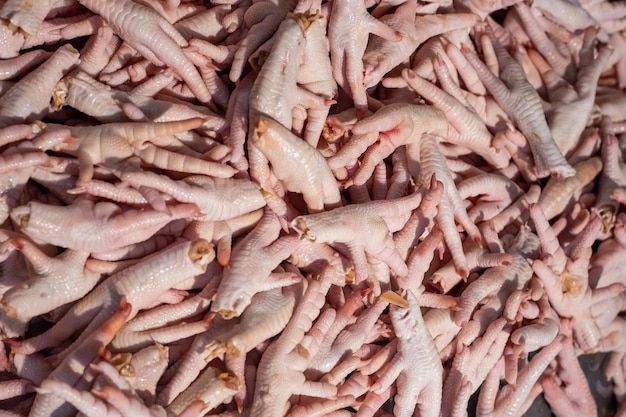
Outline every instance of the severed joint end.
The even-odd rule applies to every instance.
[[[213,245],[205,239],[198,239],[191,244],[189,248],[188,255],[193,264],[199,268],[203,271],[205,271],[208,264],[214,260],[216,255],[214,249]]]
[[[314,234],[312,234],[307,225],[305,220],[301,216],[297,216],[291,223],[291,228],[298,233],[300,239],[307,239],[311,241],[315,242],[317,238]]]
[[[324,18],[324,16],[318,12],[312,13],[308,11],[302,13],[288,13],[286,17],[292,19],[296,22],[303,33],[307,31],[310,25],[315,21]]]

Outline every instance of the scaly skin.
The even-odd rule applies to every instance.
[[[76,65],[79,59],[79,53],[73,46],[67,44],[60,48],[56,52],[37,68],[24,77],[0,98],[0,127],[5,127],[17,123],[22,123],[26,120],[31,121],[42,119],[49,111],[50,102],[57,82]]]
[[[285,184],[287,190],[302,194],[310,213],[318,212],[327,209],[331,209],[341,205],[341,199],[335,178],[321,153],[273,119],[263,116],[258,116],[254,122],[254,129],[251,139],[257,148],[261,150],[271,164],[274,175]]]
[[[395,397],[394,416],[399,417],[412,417],[416,406],[421,417],[438,417],[441,409],[443,369],[436,346],[424,322],[417,300],[412,292],[407,292],[409,306],[405,308],[394,305],[390,307],[390,313],[393,326],[397,339],[397,353],[391,361],[384,369],[383,373],[370,389],[374,394],[382,394],[396,380],[397,393]]]
[[[454,129],[450,129],[445,139],[453,143],[471,149],[482,157],[495,168],[499,169],[505,167],[509,164],[510,156],[504,149],[499,150],[492,146],[492,136],[483,122],[476,113],[470,110],[450,95],[421,77],[411,70],[406,69],[401,72],[403,78],[411,88],[438,108],[445,112],[447,120]]]
[[[87,367],[113,338],[117,332],[128,318],[133,307],[122,296],[117,305],[112,306],[112,310],[108,316],[94,327],[92,332],[77,344],[70,354],[61,361],[42,383],[42,385],[49,381],[58,381],[72,386],[78,382]],[[35,417],[51,416],[55,417],[65,415],[71,411],[72,407],[64,401],[62,397],[43,392],[37,394],[29,415]]]
[[[561,319],[561,334],[565,335],[567,339],[557,357],[557,373],[545,376],[541,381],[541,385],[544,391],[544,396],[554,414],[559,417],[575,415],[586,415],[590,416],[597,415],[597,407],[585,375],[580,365],[574,346],[572,335],[572,324],[570,320]]]
[[[603,167],[602,173],[599,180],[597,197],[594,210],[601,218],[603,222],[603,233],[609,233],[615,225],[616,221],[616,217],[620,204],[620,195],[626,188],[626,165],[623,160],[617,139],[614,135],[608,134],[603,138],[601,152]]]
[[[238,317],[250,303],[253,296],[259,292],[281,287],[296,283],[300,279],[298,275],[291,273],[272,273],[272,271],[296,249],[298,240],[293,236],[288,236],[277,239],[281,226],[272,211],[266,209],[265,215],[253,230],[234,247],[230,265],[224,270],[223,276],[214,301],[211,307],[211,311],[218,313],[226,319]]]
[[[199,399],[203,401],[206,410],[212,409],[222,403],[226,403],[230,402],[233,396],[237,391],[238,387],[241,382],[235,377],[227,373],[218,374],[218,372],[215,368],[209,367],[190,386],[187,390],[183,392],[167,407],[167,411],[177,415],[182,412],[196,400]]]
[[[38,49],[21,54],[14,58],[1,60],[0,69],[0,79],[4,80],[8,80],[16,78],[20,78],[28,73],[38,66],[52,55],[52,53],[44,50]]]
[[[513,290],[523,288],[533,275],[526,259],[536,256],[539,245],[537,237],[527,228],[522,228],[516,237],[514,243],[506,250],[511,256],[510,264],[503,266],[498,266],[488,269],[476,280],[471,282],[459,297],[458,304],[458,309],[455,314],[455,321],[460,327],[468,322],[478,304],[486,298],[492,295],[512,292]]]
[[[332,242],[341,242],[347,245],[351,253],[356,275],[357,282],[364,280],[369,275],[366,254],[371,256],[385,263],[399,276],[404,276],[408,271],[406,265],[395,248],[392,237],[390,232],[398,230],[396,223],[402,222],[419,204],[421,200],[421,194],[415,193],[409,196],[399,199],[383,201],[372,201],[367,203],[348,205],[324,212],[296,217],[291,223],[291,227],[296,231],[300,237],[319,243]],[[353,233],[356,229],[360,233]]]
[[[128,0],[115,0],[111,1],[93,0],[81,0],[80,3],[103,18],[113,29],[117,34],[152,63],[156,65],[165,65],[174,69],[192,90],[200,102],[210,102],[211,96],[198,71],[181,49],[187,46],[187,42],[171,24],[154,10],[139,3]]]
[[[205,347],[208,355],[205,359],[207,363],[214,358],[223,356],[225,352],[231,355],[244,356],[262,342],[280,333],[284,328],[291,317],[297,299],[301,297],[302,290],[301,285],[292,285],[284,288],[277,288],[259,293],[254,296],[249,307],[245,309],[241,316],[241,320],[228,331],[218,336]]]
[[[195,204],[201,213],[198,220],[207,221],[217,221],[231,219],[252,212],[265,206],[263,195],[256,184],[247,179],[221,178],[216,178],[204,175],[189,176],[183,180],[174,180],[164,175],[160,175],[147,171],[132,171],[121,174],[121,179],[136,188],[149,187],[172,196],[178,201]]]
[[[113,123],[95,126],[74,126],[70,128],[73,137],[81,138],[78,143],[62,144],[54,149],[79,157],[80,171],[77,186],[92,179],[95,165],[102,164],[112,169],[118,169],[130,158],[134,155],[164,169],[185,170],[185,165],[189,164],[192,170],[187,172],[195,173],[198,168],[193,165],[198,159],[160,149],[154,152],[154,147],[148,144],[151,139],[183,132],[200,127],[205,121],[201,118],[193,118],[188,120],[159,123],[146,122],[132,123]],[[217,176],[228,177],[233,175],[234,170],[227,166],[207,161],[199,161],[206,165],[203,168]],[[155,156],[161,156],[162,160],[156,160]],[[173,159],[168,160],[167,156]]]
[[[459,233],[456,228],[456,221],[462,226],[470,238],[480,245],[482,241],[480,232],[475,224],[469,217],[458,192],[451,172],[446,165],[445,160],[439,149],[440,138],[436,135],[424,134],[420,142],[407,146],[407,152],[409,163],[409,170],[421,185],[430,182],[433,176],[443,183],[443,194],[438,206],[437,222],[444,235],[444,239],[450,251],[458,273],[464,278],[469,275],[469,269],[462,245]]]
[[[303,373],[310,358],[315,355],[316,351],[309,351],[300,344],[307,331],[311,328],[314,318],[318,316],[332,280],[332,274],[322,273],[321,279],[310,281],[304,295],[297,307],[292,319],[282,333],[264,352],[258,366],[253,400],[250,412],[250,417],[283,417],[289,405],[288,400],[292,395],[303,394],[315,397],[331,398],[337,396],[337,389],[334,385],[324,382],[315,382],[307,381]]]
[[[392,154],[395,149],[404,145],[419,142],[424,134],[429,133],[443,137],[447,137],[448,129],[448,123],[443,112],[431,106],[402,103],[394,103],[383,107],[372,115],[358,121],[352,128],[353,137],[334,155],[328,159],[328,166],[337,173],[343,171],[346,165],[355,161],[363,154],[360,166],[354,176],[346,185],[362,185],[368,180],[374,171],[376,165]]]
[[[514,60],[496,39],[491,28],[487,25],[487,33],[495,51],[500,67],[500,78],[496,77],[480,59],[466,46],[462,48],[462,52],[473,67],[486,87],[525,136],[532,150],[535,163],[535,170],[539,178],[551,175],[561,178],[565,178],[575,175],[575,170],[566,161],[553,138],[542,110],[540,96],[528,81],[521,66]]]
[[[328,28],[328,35],[333,73],[335,79],[341,88],[352,97],[356,110],[362,114],[368,109],[363,73],[364,71],[362,59],[368,43],[368,35],[372,33],[383,38],[396,42],[402,39],[401,33],[371,16],[365,7],[364,0],[348,0],[339,2],[333,2]]]
[[[478,390],[490,371],[502,355],[511,329],[504,318],[500,318],[492,323],[481,337],[467,347],[459,343],[450,371],[443,386],[443,398],[441,416],[448,417],[456,415],[455,410],[467,409],[469,398],[472,393]]]
[[[473,27],[477,22],[477,18],[474,14],[468,13],[416,15],[416,0],[409,0],[400,5],[393,14],[388,14],[381,18],[381,21],[402,34],[401,40],[393,43],[393,39],[373,38],[369,43],[363,57],[364,75],[364,85],[369,88],[377,84],[387,73],[410,57],[419,46],[430,38],[440,34],[466,28]]]
[[[30,353],[55,345],[86,325],[87,328],[72,346],[63,352],[62,357],[70,356],[74,347],[90,337],[91,331],[103,323],[116,307],[120,299],[125,298],[132,302],[132,310],[129,314],[131,319],[140,310],[150,306],[157,297],[180,281],[203,272],[214,257],[214,252],[211,246],[206,240],[201,239],[194,242],[185,242],[173,245],[165,250],[113,275],[99,285],[87,296],[82,299],[48,331],[29,339],[16,343],[15,351]],[[97,310],[94,306],[101,307]]]
[[[17,238],[11,243],[26,256],[34,269],[30,279],[6,292],[1,299],[2,305],[10,317],[16,317],[22,320],[29,320],[33,317],[46,313],[60,306],[81,298],[90,291],[100,278],[99,274],[94,273],[85,269],[85,262],[89,254],[85,252],[76,251],[69,249],[54,258],[49,257],[30,241],[22,238]]]
[[[305,108],[327,108],[331,102],[297,86],[298,69],[303,60],[303,53],[306,42],[304,35],[308,22],[312,17],[306,14],[293,16],[283,21],[278,29],[271,50],[250,90],[248,128],[248,133],[254,130],[257,116],[263,115],[268,116],[289,130],[293,128],[293,112],[295,107],[299,105]],[[247,140],[250,175],[268,194],[267,203],[279,216],[284,223],[293,216],[288,215],[287,205],[280,196],[285,193],[281,186],[274,186],[267,159],[263,153],[258,148],[253,140]]]
[[[310,23],[308,30],[304,34],[307,46],[307,51],[298,72],[297,81],[302,88],[327,99],[335,99],[338,93],[338,86],[333,76],[328,44],[326,36],[327,24],[327,19],[318,15],[313,16],[320,16]],[[322,133],[330,108],[330,102],[326,108],[318,109],[308,109],[306,126],[302,136],[304,140],[312,146],[316,147]],[[319,10],[312,6],[311,11]]]
[[[152,210],[133,210],[122,212],[121,208],[115,204],[108,202],[94,203],[88,200],[80,200],[69,206],[52,206],[33,201],[24,206],[15,207],[11,212],[11,218],[21,227],[21,231],[31,238],[50,243],[63,247],[86,252],[101,252],[118,248],[145,240],[161,228],[177,218],[198,217],[197,207],[193,204],[180,204],[169,207],[169,214]],[[73,230],[71,234],[64,233],[71,225]]]
[[[545,62],[535,51],[529,50],[529,56],[540,71],[547,89],[547,94],[550,101],[550,108],[546,113],[547,121],[556,144],[564,155],[569,155],[577,145],[593,111],[598,81],[601,74],[611,56],[612,50],[606,45],[601,45],[596,48],[594,44],[596,32],[590,28],[585,33],[580,54],[580,61],[574,79],[570,82],[554,68],[554,64]]]

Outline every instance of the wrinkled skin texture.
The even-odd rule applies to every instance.
[[[304,416],[520,416],[541,393],[556,415],[592,415],[603,408],[590,397],[590,385],[577,365],[577,356],[602,351],[611,356],[605,373],[613,385],[616,414],[626,408],[625,282],[622,265],[626,249],[626,180],[624,164],[626,121],[626,8],[621,1],[459,0],[433,3],[414,0],[42,0],[35,3],[7,0],[0,7],[0,316],[0,405],[19,416],[180,416],[263,417]]]

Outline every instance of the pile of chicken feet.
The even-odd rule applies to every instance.
[[[610,356],[605,374],[613,387],[617,415],[626,416],[626,201],[626,3],[601,0],[329,0],[6,0],[0,3],[0,351],[0,416],[286,416],[379,417],[520,416],[542,394],[555,416],[595,416],[599,410],[577,359],[582,354],[605,352]]]

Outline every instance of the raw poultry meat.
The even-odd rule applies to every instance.
[[[251,417],[522,416],[541,395],[556,416],[611,414],[626,416],[626,282],[622,265],[626,250],[626,110],[626,3],[601,0],[524,1],[520,0],[42,0],[37,2],[0,0],[0,378],[0,416],[191,416]],[[604,378],[612,382],[611,403],[597,402],[577,359],[592,352],[608,355]]]

